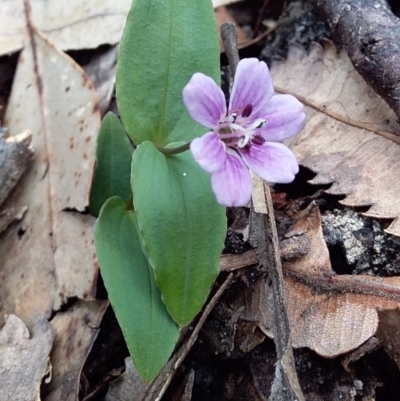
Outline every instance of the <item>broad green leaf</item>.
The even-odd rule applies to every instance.
[[[112,306],[123,333],[136,368],[144,380],[148,382],[158,374],[167,361],[173,350],[179,335],[179,329],[168,313],[161,299],[160,292],[154,281],[154,275],[142,250],[136,227],[136,217],[134,211],[126,211],[124,202],[118,197],[113,197],[106,202],[101,210],[95,229],[95,243],[102,276]]]
[[[158,151],[152,143],[147,141],[138,146],[132,157],[132,185],[134,205],[149,261],[154,270],[157,284],[161,291],[163,300],[173,319],[181,326],[188,324],[199,311],[206,300],[209,290],[219,271],[219,259],[222,249],[226,231],[225,209],[217,203],[211,189],[209,175],[200,169],[194,161],[190,152],[168,157]]]
[[[188,141],[204,133],[205,129],[192,121],[182,103],[182,90],[195,72],[201,72],[212,77],[218,84],[220,80],[219,64],[220,60],[219,45],[216,24],[211,0],[134,0],[126,24],[120,46],[117,71],[117,99],[119,110],[124,125],[135,144],[148,140],[161,147],[175,141]]]
[[[113,196],[119,196],[127,203],[131,195],[130,182],[130,174],[132,154],[132,147],[128,137],[119,119],[113,113],[109,112],[104,118],[101,125],[97,141],[96,156],[96,165],[91,189],[89,206],[90,212],[93,216],[98,216],[101,208],[107,199]]]

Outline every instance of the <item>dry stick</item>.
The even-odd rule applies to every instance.
[[[400,120],[400,20],[391,11],[385,0],[311,0],[311,2],[328,22],[333,34],[341,40],[355,68],[371,86],[388,104]]]
[[[255,26],[254,30],[253,39],[257,37],[262,22],[263,16],[265,12],[270,0],[264,0],[264,2],[259,12],[259,13]]]
[[[248,47],[252,45],[257,43],[268,36],[276,30],[279,26],[278,22],[275,26],[269,29],[255,38],[245,42],[240,45],[238,45],[238,49],[240,50]]]
[[[221,36],[226,55],[228,59],[232,81],[236,72],[236,68],[239,61],[239,56],[237,48],[237,30],[236,26],[233,22],[227,21],[222,24],[221,29]]]
[[[259,190],[259,193],[254,192],[253,197],[254,203],[250,215],[250,243],[255,247],[260,263],[268,272],[271,285],[271,289],[268,294],[268,306],[273,317],[274,325],[272,329],[277,355],[277,360],[274,382],[271,389],[270,401],[291,401],[295,399],[299,401],[304,401],[305,399],[300,387],[296,372],[291,341],[291,336],[284,289],[282,268],[275,220],[270,190],[268,184],[262,181],[258,176],[253,180],[259,184],[255,186],[255,191]],[[257,197],[260,201],[256,205]]]
[[[270,401],[291,401],[295,399],[303,401],[304,397],[301,390],[296,373],[291,342],[289,323],[286,307],[286,303],[283,285],[283,278],[275,219],[269,186],[265,183],[264,187],[266,209],[264,213],[257,213],[252,207],[250,218],[250,223],[253,243],[256,247],[259,260],[263,267],[268,271],[272,286],[272,298],[269,306],[274,317],[275,325],[273,329],[278,361],[276,367],[275,379],[271,389]],[[237,47],[237,33],[235,24],[226,21],[221,28],[221,36],[228,59],[232,76],[236,69],[239,58]]]

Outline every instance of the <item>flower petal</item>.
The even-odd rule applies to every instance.
[[[264,113],[263,114],[263,118],[267,120],[267,124],[258,130],[267,141],[281,141],[292,136],[297,134],[303,126],[305,121],[304,107],[302,103],[300,102],[292,95],[283,94],[273,96],[268,104]]]
[[[225,162],[226,156],[226,148],[224,143],[218,139],[218,135],[214,132],[209,132],[201,137],[193,139],[190,145],[190,149],[196,162],[199,164],[202,169],[208,172],[213,172],[218,170],[222,168]]]
[[[219,170],[211,174],[211,184],[214,192],[219,203],[225,206],[245,206],[250,200],[252,192],[252,184],[249,171],[237,153],[228,149],[226,154],[225,165]]]
[[[239,149],[240,154],[245,164],[253,171],[266,181],[277,183],[289,183],[293,180],[299,169],[295,155],[284,145],[280,143],[266,142],[262,145],[253,145],[248,149]]]
[[[232,112],[238,109],[242,109],[248,105],[252,105],[252,111],[249,117],[249,122],[254,121],[258,116],[259,112],[265,108],[272,96],[274,92],[272,81],[266,62],[260,61],[256,58],[242,59],[238,64],[234,80],[229,106],[229,112]]]
[[[219,120],[226,115],[226,102],[225,97],[222,91],[214,81],[213,79],[201,73],[195,73],[183,90],[183,101],[190,115],[195,121],[204,126],[213,129],[218,127]]]

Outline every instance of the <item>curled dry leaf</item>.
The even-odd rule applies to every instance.
[[[328,192],[332,194],[343,194],[347,196],[341,203],[348,206],[371,206],[365,215],[378,218],[395,219],[386,231],[400,237],[400,181],[398,177],[398,165],[400,158],[400,126],[394,113],[389,107],[364,81],[352,65],[344,51],[337,53],[333,45],[327,42],[324,48],[316,44],[312,46],[309,55],[296,46],[291,46],[287,62],[272,66],[272,74],[278,92],[293,94],[306,104],[307,122],[301,133],[288,142],[302,164],[318,174],[311,182],[317,184],[334,183]]]
[[[105,397],[105,401],[111,401],[128,400],[130,399],[140,401],[144,399],[146,391],[148,387],[143,381],[136,370],[134,366],[131,357],[125,359],[125,372],[118,378],[114,381],[110,383],[110,386],[106,396]]]
[[[33,22],[57,47],[63,50],[73,50],[95,48],[103,44],[116,44],[120,41],[128,12],[133,0],[86,0],[83,8],[81,0],[69,0],[67,5],[59,0],[30,0]],[[24,7],[24,0],[0,0],[0,56],[20,50],[26,42],[29,35],[27,34]],[[217,7],[235,2],[236,0],[213,0],[213,6]]]
[[[6,138],[5,136],[6,130],[0,129],[0,207],[3,203],[16,184],[25,172],[29,165],[32,159],[34,150],[31,146],[32,136],[31,132],[25,131],[15,136]]]
[[[48,394],[44,399],[46,401],[74,401],[78,399],[81,371],[99,330],[99,326],[103,316],[108,306],[108,301],[78,301],[73,307],[64,312],[58,312],[51,322],[51,325],[54,330],[55,334],[54,346],[50,356],[50,361],[52,365],[52,375],[50,383],[46,386],[44,391]]]
[[[387,353],[390,355],[400,369],[400,307],[390,310],[378,310],[379,320],[379,325],[377,333],[377,337],[382,343]]]
[[[114,91],[116,76],[116,71],[118,48],[119,47],[115,46],[109,49],[103,50],[94,56],[87,65],[83,66],[85,73],[86,73],[96,89],[99,100],[99,108],[102,115],[107,111]]]
[[[375,334],[378,326],[378,308],[385,309],[396,307],[400,301],[400,277],[384,278],[365,276],[337,275],[331,268],[328,249],[323,238],[320,212],[315,203],[311,203],[305,210],[298,213],[295,217],[290,232],[297,232],[308,237],[310,250],[307,254],[283,263],[283,269],[285,276],[285,288],[287,296],[289,318],[292,335],[293,346],[297,348],[302,347],[309,347],[324,357],[334,357],[356,348]],[[263,325],[265,332],[271,326],[270,319],[268,316]]]
[[[313,201],[306,209],[293,214],[291,209],[286,217],[277,215],[278,222],[281,217],[286,223],[289,215],[293,222],[287,233],[282,236],[281,242],[284,246],[281,250],[286,297],[293,347],[308,347],[324,357],[334,357],[357,348],[375,334],[378,326],[378,309],[381,316],[386,310],[396,308],[400,301],[400,277],[385,278],[362,275],[336,275],[331,267],[329,253],[322,232],[320,211]],[[239,317],[248,321],[259,322],[259,329],[272,338],[273,321],[268,306],[270,287],[265,280],[260,280],[254,285],[245,290],[237,301],[237,305],[245,305]],[[290,253],[285,253],[287,246],[286,239],[292,239]],[[239,257],[232,255],[229,260],[226,256],[220,265]],[[253,263],[251,255],[252,250],[247,258]],[[307,246],[307,252],[303,252],[305,242]],[[237,264],[242,262],[239,258]],[[296,242],[298,247],[296,252]]]
[[[49,355],[53,344],[54,334],[48,322],[41,319],[32,327],[31,335],[21,320],[14,315],[9,315],[5,324],[0,331],[0,383],[0,400],[25,401],[36,401],[40,400],[40,388],[42,380],[48,371]]]
[[[28,127],[33,133],[32,143],[36,156],[32,166],[22,179],[9,200],[15,207],[28,206],[28,210],[21,224],[10,227],[3,235],[0,245],[1,265],[2,265],[0,294],[2,311],[16,314],[29,326],[40,315],[46,317],[69,297],[75,296],[85,299],[93,298],[98,267],[96,260],[92,233],[94,220],[91,216],[79,214],[70,210],[83,211],[87,205],[94,161],[95,141],[100,124],[100,116],[93,87],[80,67],[71,59],[52,45],[38,32],[31,28],[31,42],[21,52],[5,118],[5,122],[11,136],[18,134]]]

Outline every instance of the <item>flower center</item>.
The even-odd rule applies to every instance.
[[[253,144],[260,145],[265,142],[264,138],[256,131],[266,124],[266,120],[259,118],[254,121],[249,121],[249,118],[252,112],[253,108],[252,104],[247,104],[243,109],[231,112],[228,116],[222,119],[219,123],[218,129],[216,130],[219,135],[219,139],[223,141],[226,145],[230,147],[247,148]]]

